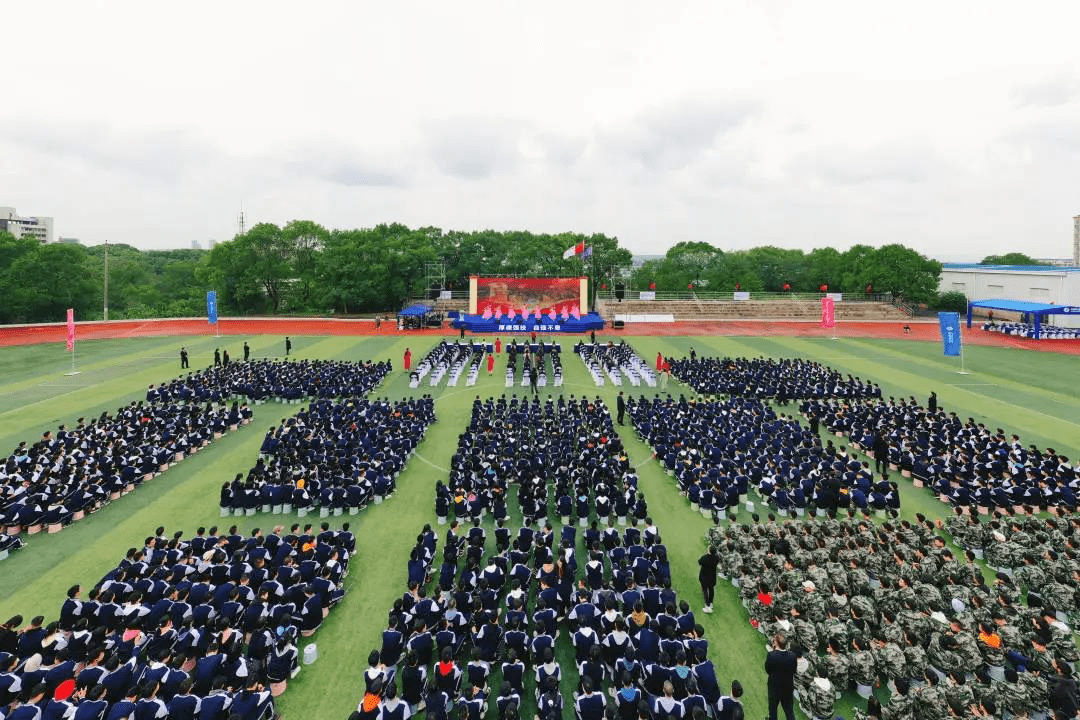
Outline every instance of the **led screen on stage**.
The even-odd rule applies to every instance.
[[[487,278],[473,277],[472,297],[476,304],[469,309],[472,314],[498,317],[520,315],[524,317],[539,315],[548,316],[577,316],[584,313],[586,306],[584,300],[587,287],[587,278]]]

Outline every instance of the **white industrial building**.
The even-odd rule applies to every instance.
[[[1007,299],[1059,305],[1080,306],[1080,268],[1055,266],[1018,266],[945,263],[940,276],[939,292],[959,292],[964,294],[968,301],[992,299]],[[1080,327],[1080,317],[1065,315],[1056,315],[1051,322],[1066,327]]]
[[[0,231],[6,231],[18,238],[33,238],[42,244],[53,243],[53,218],[40,216],[28,217],[22,217],[18,215],[14,207],[0,207]]]

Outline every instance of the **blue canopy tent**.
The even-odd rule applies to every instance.
[[[434,312],[432,306],[423,304],[414,304],[402,310],[397,313],[398,317],[399,326],[407,328],[421,328],[427,326],[428,315]]]
[[[1041,337],[1044,316],[1061,314],[1080,315],[1080,307],[1004,299],[988,299],[969,302],[967,310],[967,327],[971,328],[973,308],[980,307],[995,310],[1002,310],[1032,317],[1031,321],[1034,326],[1034,337],[1037,339]]]

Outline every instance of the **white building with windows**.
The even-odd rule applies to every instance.
[[[13,207],[0,207],[0,231],[8,231],[17,238],[34,238],[43,245],[54,242],[53,229],[53,218],[44,216],[24,217],[18,215]]]

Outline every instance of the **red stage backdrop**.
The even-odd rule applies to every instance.
[[[541,315],[574,316],[584,313],[587,278],[484,278],[473,276],[471,297],[476,303],[470,308],[471,314],[502,316],[520,314],[524,316],[535,315],[538,311]]]

